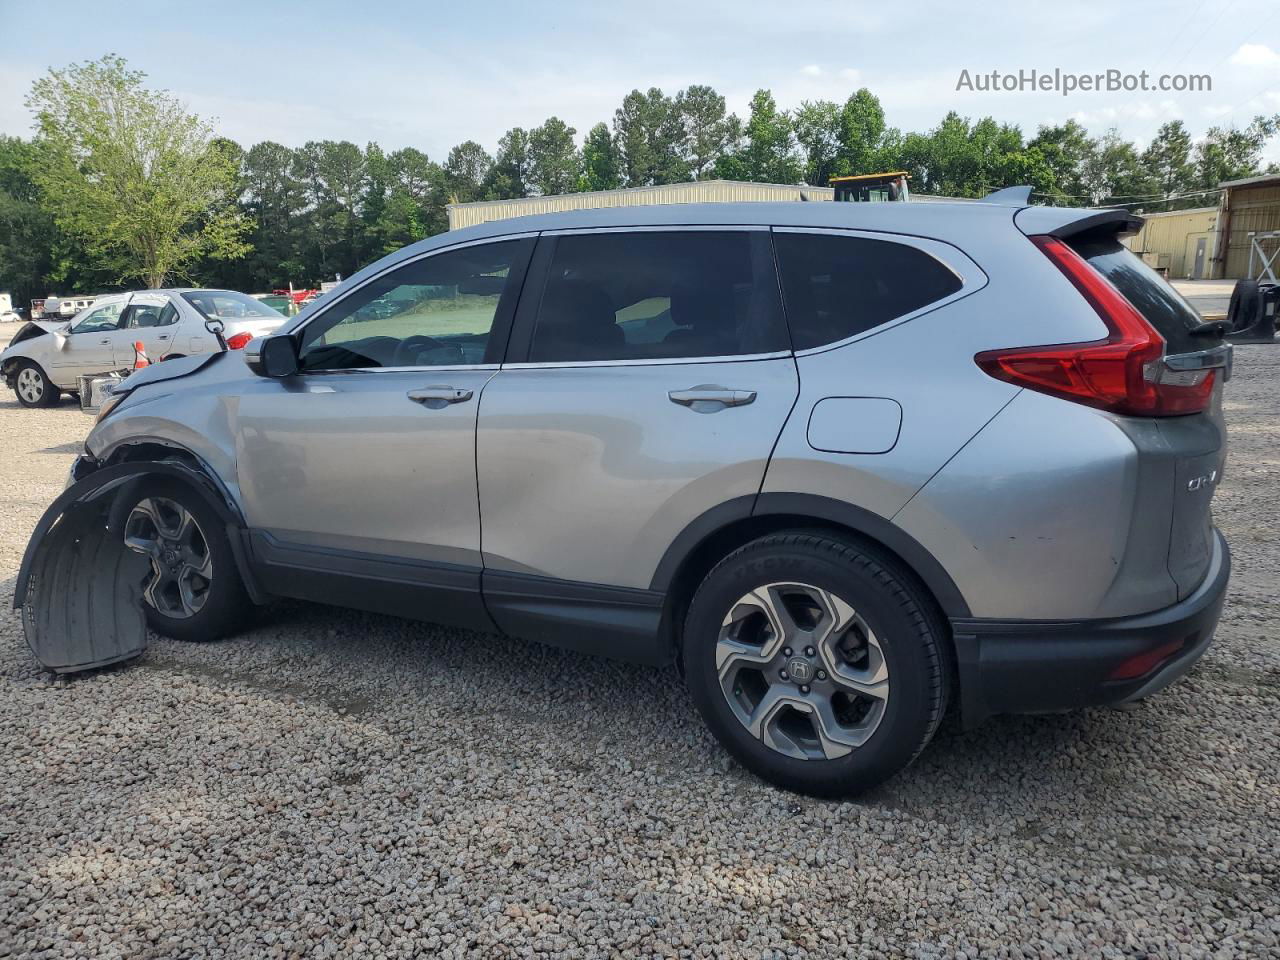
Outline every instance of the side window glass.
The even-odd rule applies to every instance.
[[[143,304],[133,303],[127,309],[123,327],[130,329],[150,328],[165,325],[162,321],[165,309],[173,309],[169,305],[142,303]]]
[[[898,242],[820,234],[779,232],[774,235],[788,323],[794,347],[799,351],[843,340],[917,310],[956,292],[963,286],[958,276],[937,259],[914,247]]]
[[[158,326],[169,326],[178,322],[179,316],[176,308],[171,302],[167,302],[161,311]]]
[[[121,318],[122,303],[116,302],[91,311],[70,330],[71,334],[90,333],[98,333],[116,330],[119,326]]]
[[[670,359],[759,354],[790,349],[779,308],[776,279],[770,253],[768,234],[762,231],[640,231],[557,236],[533,334],[529,360],[536,362],[576,362],[614,360]]]
[[[425,257],[397,269],[350,294],[305,329],[299,355],[302,370],[469,365],[484,363],[490,333],[508,287],[508,275],[526,259],[534,241],[526,238],[473,246]]]

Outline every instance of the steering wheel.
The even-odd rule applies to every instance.
[[[396,367],[417,365],[415,361],[418,353],[425,349],[445,346],[439,340],[427,335],[414,335],[404,339],[399,343],[394,352],[391,365]]]

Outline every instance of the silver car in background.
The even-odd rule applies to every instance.
[[[133,367],[139,342],[151,362],[221,350],[215,336],[206,329],[206,321],[215,318],[222,322],[227,343],[234,350],[242,347],[255,337],[271,333],[285,321],[283,315],[254,298],[235,291],[191,289],[160,289],[104,295],[66,322],[55,320],[32,321],[18,331],[0,356],[0,373],[22,406],[41,407],[56,404],[62,392],[77,391],[80,377]]]
[[[137,562],[149,625],[167,636],[207,641],[235,629],[254,604],[276,595],[379,611],[679,668],[704,719],[727,750],[763,778],[811,794],[848,795],[885,780],[923,751],[950,705],[968,725],[995,713],[1052,711],[1143,699],[1187,672],[1212,639],[1226,588],[1230,554],[1209,513],[1225,455],[1221,396],[1231,356],[1220,335],[1118,241],[1139,224],[1128,213],[989,203],[929,204],[692,204],[583,211],[490,223],[422,241],[376,263],[242,353],[173,361],[131,376],[105,406],[67,491],[38,527],[17,585],[37,654],[53,669],[74,669],[137,654],[146,640],[51,652],[39,641],[62,608],[40,603],[42,539],[71,505],[106,504],[84,530],[107,530]]]

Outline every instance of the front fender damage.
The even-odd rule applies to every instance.
[[[37,661],[54,673],[72,673],[100,667],[137,657],[146,649],[148,640],[141,588],[150,568],[148,559],[125,546],[123,532],[125,514],[132,504],[128,496],[146,476],[178,476],[208,495],[208,482],[195,470],[175,462],[134,462],[99,468],[80,477],[53,502],[39,521],[26,548],[15,586],[14,608],[20,610],[25,638]],[[224,503],[219,512],[230,514]]]

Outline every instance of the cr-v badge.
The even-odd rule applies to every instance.
[[[1192,479],[1188,481],[1187,488],[1188,492],[1195,492],[1202,489],[1211,487],[1217,482],[1218,476],[1218,472],[1214,470],[1209,473]]]

